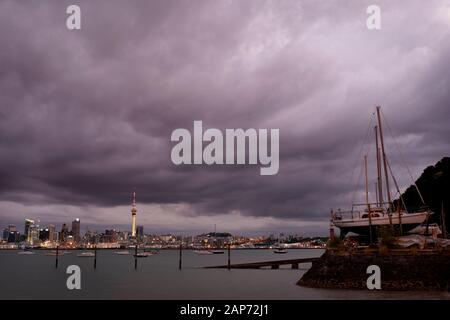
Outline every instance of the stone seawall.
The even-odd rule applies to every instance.
[[[339,254],[331,251],[326,251],[318,261],[314,261],[311,268],[303,276],[297,284],[302,286],[318,288],[357,289],[367,289],[366,280],[371,275],[366,273],[368,265],[379,265],[381,272],[381,290],[448,290],[450,281],[450,253],[405,253],[401,254],[387,253],[386,254],[374,253]]]

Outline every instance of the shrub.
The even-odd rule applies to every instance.
[[[394,229],[389,226],[383,226],[378,228],[378,233],[379,241],[380,245],[385,247],[388,248],[392,248],[396,247],[397,243],[397,240],[395,236],[395,232]]]
[[[328,244],[327,242],[327,247],[330,249],[340,249],[344,246],[344,242],[340,238],[335,236],[335,237],[329,239]]]

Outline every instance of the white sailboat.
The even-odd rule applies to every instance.
[[[367,156],[364,156],[365,180],[365,203],[359,204],[353,204],[351,210],[346,212],[340,211],[332,212],[331,223],[340,229],[341,236],[345,236],[348,232],[369,236],[371,243],[374,238],[376,229],[381,226],[391,226],[399,229],[401,233],[409,231],[426,221],[432,213],[425,205],[423,198],[417,186],[416,187],[425,209],[414,212],[408,212],[397,182],[393,174],[386,155],[383,136],[380,114],[380,107],[376,108],[378,126],[374,127],[375,135],[377,172],[376,193],[376,202],[369,202],[367,163]],[[399,195],[399,199],[396,209],[391,198],[390,184],[391,178]],[[384,196],[388,198],[384,202]],[[386,185],[384,190],[383,183]],[[383,169],[384,175],[382,173]]]

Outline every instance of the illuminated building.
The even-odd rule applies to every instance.
[[[24,234],[26,238],[27,242],[31,242],[30,233],[29,235],[29,230],[30,226],[34,225],[35,223],[35,221],[30,219],[25,219]]]
[[[47,228],[45,229],[40,229],[39,232],[39,240],[43,242],[48,241],[49,239],[49,229]]]
[[[48,240],[53,243],[54,241],[55,243],[57,239],[56,238],[56,233],[55,229],[56,231],[55,225],[51,224],[48,227],[49,234],[49,238]]]
[[[66,241],[68,234],[68,229],[66,223],[63,223],[60,233],[59,237],[59,241],[62,243],[64,243]]]
[[[33,224],[31,225],[30,225],[28,229],[27,242],[32,245],[38,243],[39,241],[39,229],[37,225]]]
[[[8,233],[7,241],[10,243],[17,243],[19,240],[20,234],[17,230],[16,226],[12,225],[9,225],[7,229],[8,231],[7,235]]]
[[[142,239],[144,235],[144,227],[141,225],[140,225],[136,227],[136,235],[138,239],[142,240]]]
[[[6,240],[10,243],[17,243],[19,241],[20,233],[17,231],[11,231],[13,232],[9,232],[8,239]]]
[[[136,236],[136,215],[137,211],[136,204],[136,192],[133,192],[132,209],[131,208],[132,220],[132,228],[131,233],[132,231],[132,237],[135,238]]]
[[[79,242],[80,240],[80,219],[76,218],[72,223],[72,235],[74,239],[75,242]]]
[[[101,243],[116,243],[117,241],[117,231],[113,229],[109,230],[105,230],[105,233],[101,235],[100,240]]]

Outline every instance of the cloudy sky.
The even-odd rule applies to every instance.
[[[355,193],[361,147],[376,105],[380,105],[413,176],[417,178],[425,167],[450,154],[450,0],[412,1],[263,1],[259,0],[131,1],[0,0],[0,228],[12,223],[22,227],[24,217],[39,219],[43,224],[69,222],[79,216],[84,228],[101,229],[107,227],[130,228],[130,194],[135,189],[138,195],[138,224],[144,224],[146,232],[167,232],[190,233],[211,231],[216,223],[218,230],[236,233],[272,233],[327,234],[329,208],[348,207]],[[205,128],[280,128],[280,171],[274,176],[259,176],[259,166],[175,166],[170,159],[172,131],[177,128],[192,129],[194,120],[202,120]],[[412,183],[386,127],[386,141],[391,162],[402,186]],[[66,6],[80,4],[82,30],[66,29]],[[368,30],[366,7],[375,3],[381,7],[381,30]]]

